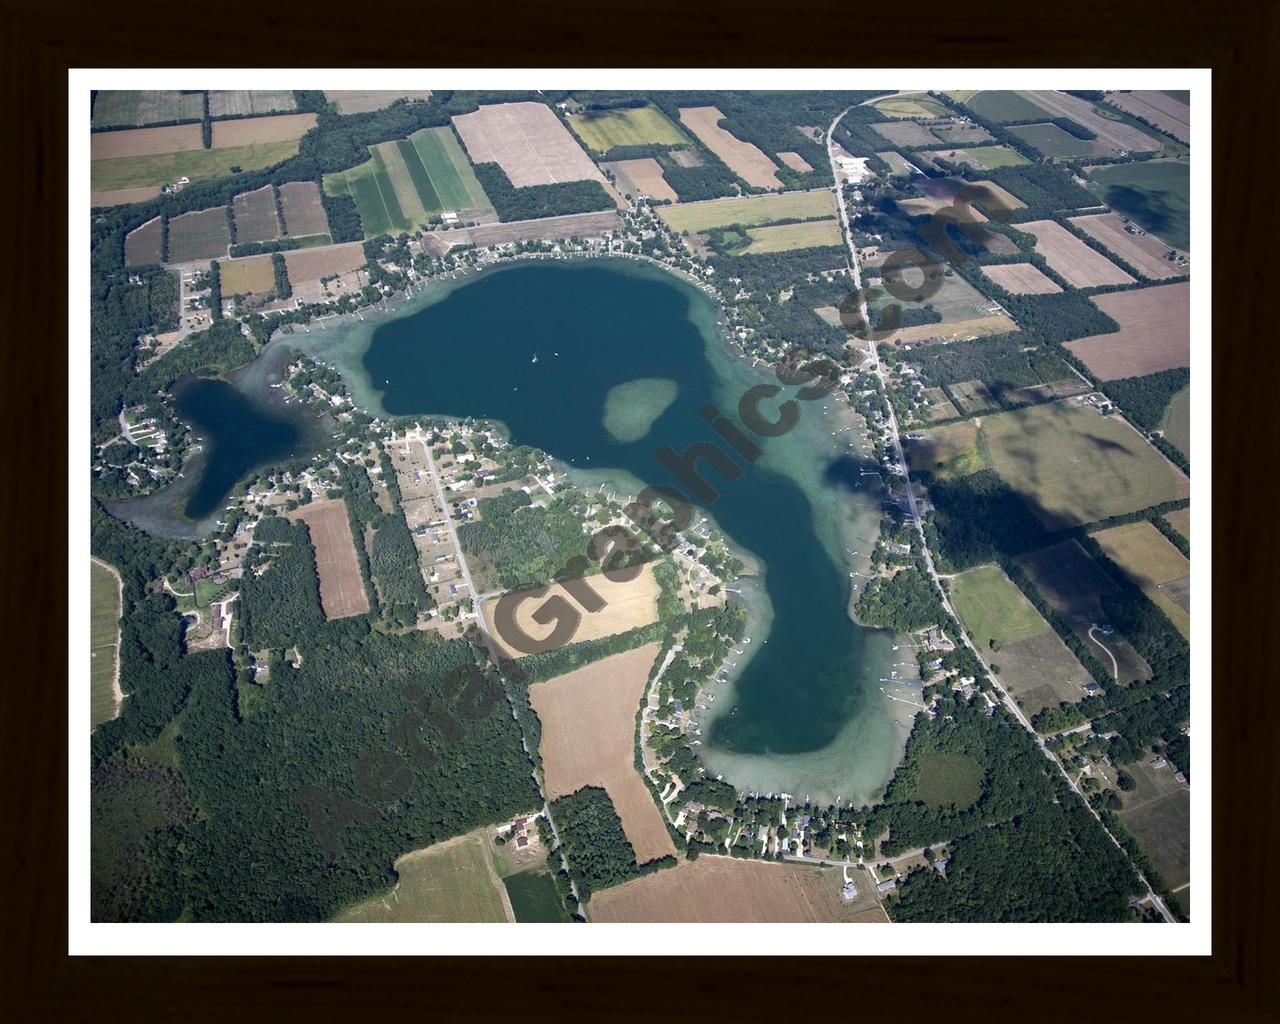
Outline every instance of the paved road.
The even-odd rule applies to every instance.
[[[850,255],[851,274],[859,299],[859,313],[872,338],[866,346],[872,367],[883,387],[887,387],[870,323],[865,294],[863,290],[855,242],[850,228],[844,193],[834,148],[834,132],[840,120],[848,113],[848,108],[834,118],[827,132],[827,146],[842,229]],[[914,526],[920,540],[927,571],[933,581],[946,611],[959,622],[933,561],[926,537],[902,447],[898,425],[892,403],[888,403],[887,425],[893,453],[898,468],[905,477],[907,502]],[[1045,743],[962,629],[959,637],[982,665],[989,680],[1006,707],[1032,736],[1038,746],[1084,803],[1115,845],[1124,852],[1124,848],[1106,826],[1071,778],[1065,768]],[[1152,902],[1168,923],[1176,920],[1156,894],[1138,867],[1131,864]]]

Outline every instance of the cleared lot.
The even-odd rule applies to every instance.
[[[661,645],[655,643],[608,657],[577,670],[530,687],[529,700],[542,725],[540,749],[544,774],[544,789],[549,800],[574,793],[585,786],[602,786],[607,792],[640,864],[676,852],[661,815],[634,763],[636,719],[650,671]]]
[[[535,102],[519,102],[484,106],[474,112],[454,117],[453,122],[473,163],[496,162],[516,187],[580,180],[604,181],[603,176],[587,154],[547,105]]]
[[[1134,225],[1129,224],[1114,213],[1069,218],[1071,223],[1134,267],[1145,276],[1156,280],[1184,276],[1188,273],[1187,268],[1167,259],[1170,249],[1163,242]]]
[[[1100,380],[1110,380],[1147,375],[1161,370],[1190,366],[1189,282],[1177,283],[1095,296],[1092,301],[1121,326],[1118,332],[1075,340],[1065,346],[1081,359]]]
[[[859,892],[858,898],[846,904],[840,897],[843,878],[839,868],[748,860],[704,854],[694,861],[616,886],[595,895],[588,906],[589,919],[599,922],[743,923],[766,922],[838,922],[887,923],[888,919],[876,900],[874,884],[866,870],[854,866],[849,873]]]
[[[680,120],[698,137],[700,141],[746,182],[754,187],[778,189],[783,186],[776,174],[777,167],[770,158],[753,144],[739,140],[729,132],[719,127],[719,123],[725,116],[714,106],[679,108]]]
[[[1044,257],[1049,266],[1065,280],[1077,288],[1084,288],[1102,285],[1133,283],[1134,278],[1087,245],[1055,221],[1043,220],[1017,224],[1017,229],[1035,236],[1035,251]]]
[[[991,280],[1013,294],[1051,294],[1061,292],[1061,287],[1032,264],[1027,263],[982,266],[982,273]]]

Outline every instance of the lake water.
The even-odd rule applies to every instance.
[[[636,493],[640,485],[676,483],[654,453],[718,439],[699,412],[711,403],[737,423],[738,398],[752,385],[777,382],[773,375],[732,354],[717,327],[718,310],[706,294],[674,275],[636,260],[526,261],[433,286],[385,317],[313,328],[272,343],[300,348],[346,374],[358,404],[377,414],[488,418],[504,423],[513,441],[548,450],[582,484],[608,483],[624,493]],[[776,439],[751,436],[765,454],[752,465],[737,457],[742,476],[728,481],[701,462],[702,475],[720,494],[705,509],[760,573],[741,588],[751,614],[750,643],[730,657],[737,664],[729,683],[711,687],[717,699],[700,716],[702,758],[709,769],[741,787],[823,800],[870,801],[881,792],[899,758],[915,700],[913,651],[897,652],[893,634],[860,628],[850,619],[851,569],[863,567],[878,530],[878,477],[863,474],[867,447],[860,424],[841,401],[800,403],[800,423]],[[765,401],[761,411],[772,417],[777,405]]]

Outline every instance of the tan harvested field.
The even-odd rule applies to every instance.
[[[203,138],[201,125],[197,123],[172,126],[121,130],[91,133],[91,160],[166,154],[174,152],[203,149]]]
[[[786,165],[797,172],[806,173],[813,170],[812,166],[802,157],[798,153],[792,152],[780,152],[777,155]]]
[[[1184,636],[1190,635],[1190,562],[1152,523],[1143,521],[1111,528],[1094,534],[1094,538],[1108,557],[1121,567],[1154,603],[1160,607]]]
[[[843,240],[838,220],[830,219],[789,224],[748,228],[747,233],[750,242],[742,252],[749,254],[785,251],[806,248],[840,246]]]
[[[982,266],[982,273],[995,283],[1013,294],[1051,294],[1061,292],[1061,287],[1032,264],[1027,263]]]
[[[1184,276],[1188,273],[1187,268],[1165,259],[1170,248],[1159,240],[1143,231],[1136,225],[1131,225],[1133,232],[1127,230],[1126,222],[1114,213],[1107,213],[1070,218],[1070,223],[1102,244],[1111,252],[1123,259],[1145,276],[1156,280]]]
[[[1019,94],[1056,117],[1066,117],[1094,132],[1099,139],[1118,151],[1141,152],[1162,150],[1162,143],[1140,130],[1124,122],[1106,118],[1094,112],[1094,106],[1091,102],[1061,92],[1042,90],[1038,91],[1020,91]]]
[[[157,197],[160,193],[159,185],[143,187],[112,190],[96,190],[91,193],[91,208],[102,208],[141,202]]]
[[[351,531],[345,500],[340,498],[312,502],[287,515],[293,521],[301,520],[307,523],[315,553],[322,605],[327,619],[334,619],[367,613],[369,606]]]
[[[335,245],[288,251],[284,254],[290,282],[294,285],[356,270],[364,266],[366,262],[363,245],[360,241]]]
[[[477,247],[521,241],[541,240],[550,241],[574,236],[585,237],[598,237],[607,232],[618,232],[621,228],[621,221],[616,210],[595,212],[540,219],[474,226],[440,233],[432,233],[426,236],[443,242],[446,249],[451,245],[468,241]]]
[[[1153,90],[1138,90],[1129,92],[1107,94],[1106,99],[1111,105],[1146,121],[1182,142],[1190,144],[1190,110],[1188,105],[1162,92]]]
[[[280,206],[284,219],[286,232],[291,237],[298,238],[329,233],[329,227],[317,183],[309,182],[290,182],[280,186]]]
[[[814,190],[724,198],[692,202],[660,207],[657,212],[674,232],[699,232],[711,228],[731,225],[756,226],[782,220],[795,220],[832,217],[836,214],[835,197],[829,188]]]
[[[427,99],[431,95],[429,90],[394,91],[378,90],[325,90],[325,98],[334,105],[342,115],[374,111],[389,106],[398,99]]]
[[[1176,888],[1186,883],[1190,877],[1190,791],[1188,786],[1178,782],[1174,777],[1175,768],[1168,762],[1159,768],[1151,768],[1149,755],[1141,761],[1124,767],[1134,779],[1137,787],[1127,793],[1121,792],[1123,805],[1119,815],[1170,887]]]
[[[740,140],[717,125],[724,116],[715,106],[679,108],[680,120],[695,134],[704,145],[714,153],[733,171],[751,186],[772,189],[781,189],[782,183],[776,176],[776,166],[771,159],[754,145]]]
[[[297,109],[296,98],[292,90],[212,90],[207,94],[210,118],[235,117],[250,117]]]
[[[1048,631],[1039,636],[1018,641],[1001,647],[998,652],[989,653],[989,659],[1000,667],[1000,678],[1023,710],[1030,715],[1063,701],[1074,702],[1084,698],[1083,686],[1092,679],[1056,633]],[[1095,651],[1106,662],[1106,657]]]
[[[232,202],[237,243],[273,240],[280,236],[281,228],[277,214],[273,187],[268,184],[257,190],[236,195]]]
[[[611,581],[605,573],[587,577],[585,583],[607,604],[597,612],[581,611],[581,620],[568,643],[576,643],[605,637],[651,623],[657,619],[657,600],[660,589],[653,575],[653,563],[648,563],[634,580],[623,582]],[[544,597],[526,600],[517,607],[516,624],[528,637],[537,638],[547,635],[548,628],[535,622],[532,615],[552,596],[560,595],[578,608],[578,603],[559,585],[555,585]],[[525,656],[504,641],[500,627],[493,630],[494,639],[505,656],[514,658]],[[495,609],[499,598],[495,597],[484,602],[483,611],[485,622],[493,626]]]
[[[1115,284],[1127,284],[1135,281],[1132,277],[1079,239],[1055,221],[1043,220],[1016,224],[1018,230],[1035,236],[1035,251],[1043,256],[1051,268],[1069,283],[1078,288]]]
[[[239,259],[231,259],[220,261],[218,266],[221,292],[226,297],[255,294],[261,295],[273,292],[275,287],[274,267],[271,255],[265,254]]]
[[[1171,284],[1095,296],[1091,301],[1120,325],[1118,332],[1084,338],[1066,343],[1066,347],[1083,361],[1098,378],[1104,381],[1150,374],[1161,370],[1190,366],[1189,282]]]
[[[226,121],[215,121],[212,126],[212,149],[218,149],[263,143],[292,141],[299,138],[315,124],[316,114],[308,112],[275,116],[246,118]]]
[[[588,917],[595,922],[681,923],[805,923],[814,922],[887,923],[888,919],[876,900],[874,884],[865,869],[854,867],[849,870],[860,895],[848,904],[839,896],[843,881],[840,868],[750,860],[704,854],[696,860],[619,885],[594,895],[588,907]]]
[[[900,200],[897,204],[902,210],[912,216],[931,214],[942,208],[952,206],[956,195],[964,186],[969,185],[982,189],[983,193],[970,200],[968,207],[974,220],[984,222],[988,219],[979,207],[997,204],[1011,210],[1024,208],[1026,204],[995,183],[986,180],[969,183],[960,178],[932,178],[915,180],[914,185],[923,198]],[[918,159],[919,154],[912,154],[913,161]]]
[[[454,117],[453,122],[473,163],[497,162],[515,187],[583,180],[605,181],[601,173],[579,143],[548,106],[535,102],[517,102],[483,106],[475,112]]]
[[[571,794],[586,786],[601,786],[607,791],[640,864],[676,852],[659,810],[634,763],[636,719],[650,671],[662,645],[655,643],[610,656],[564,675],[530,686],[529,700],[543,727],[540,746],[546,795],[550,800]]]
[[[1168,513],[1164,517],[1169,524],[1182,536],[1189,542],[1191,541],[1191,510],[1189,506],[1187,508]]]
[[[889,343],[900,346],[908,346],[929,341],[953,341],[1007,333],[1016,329],[1016,323],[1005,314],[992,314],[948,323],[937,323],[920,325],[898,330],[887,339]]]
[[[626,192],[632,195],[646,195],[658,200],[678,201],[678,195],[665,180],[662,166],[654,158],[639,158],[614,162],[603,165],[616,176],[620,187]]]
[[[893,122],[876,123],[871,125],[874,131],[895,145],[908,147],[937,145],[940,140],[929,132],[926,127],[913,121],[897,121]]]

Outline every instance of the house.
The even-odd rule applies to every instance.
[[[516,847],[522,849],[528,846],[529,842],[527,835],[520,835],[516,841]]]
[[[1103,688],[1096,682],[1090,682],[1083,685],[1083,690],[1086,696],[1093,696],[1103,692]]]
[[[1156,756],[1149,762],[1149,766],[1153,769],[1158,769],[1164,767],[1167,762],[1162,756]]]
[[[857,888],[854,882],[849,881],[844,884],[841,892],[842,898],[846,901],[851,901],[857,898],[858,894]]]
[[[877,888],[877,892],[882,893],[890,892],[896,888],[897,881],[896,877],[878,883]]]

